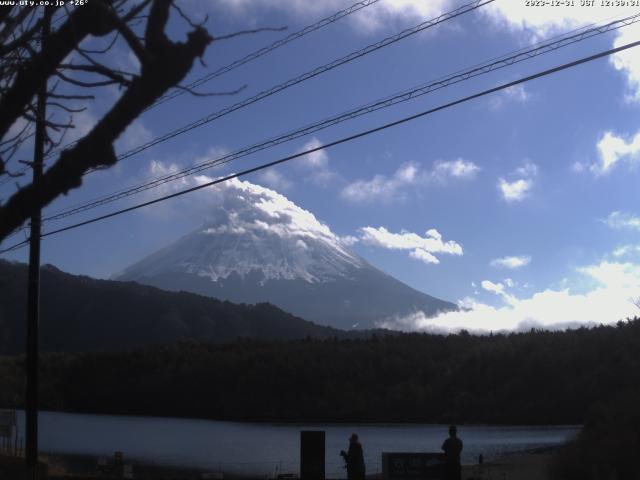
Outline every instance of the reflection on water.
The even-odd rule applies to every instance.
[[[339,452],[347,448],[349,434],[357,432],[364,447],[368,473],[380,471],[380,460],[382,451],[438,451],[447,434],[448,426],[438,425],[385,425],[381,424],[357,425],[296,425],[244,423],[187,419],[77,414],[41,412],[39,446],[42,451],[56,453],[110,456],[116,451],[123,451],[128,460],[164,465],[180,465],[206,469],[270,475],[277,471],[297,473],[299,464],[299,431],[311,429],[326,430],[326,471],[328,477],[345,477]],[[503,453],[563,443],[577,432],[578,427],[572,426],[533,427],[529,426],[506,427],[502,426],[462,426],[457,430],[464,443],[462,463],[474,463],[481,452],[488,461]],[[20,428],[24,433],[24,415],[19,411]]]

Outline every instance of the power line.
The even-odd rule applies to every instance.
[[[186,86],[188,88],[195,88],[258,58],[264,55],[306,35],[331,24],[347,16],[373,4],[380,0],[365,0],[356,3],[347,8],[335,13],[301,29],[256,51],[251,53],[196,80]],[[186,93],[185,90],[173,90],[173,91],[161,97],[151,106],[146,110],[149,110],[167,101]]]
[[[199,190],[211,186],[250,174],[315,152],[355,140],[414,120],[463,103],[539,78],[546,76],[626,50],[640,45],[640,41],[636,41],[611,49],[545,70],[532,75],[491,88],[459,99],[377,127],[348,136],[332,142],[291,155],[233,174],[171,194],[106,214],[42,234],[41,237],[46,237],[100,221]],[[0,254],[17,249],[28,243],[28,239],[0,251]]]
[[[186,85],[186,89],[192,89],[202,85],[239,67],[259,58],[273,51],[305,36],[329,25],[360,10],[376,3],[381,0],[362,0],[348,7],[290,34],[283,38],[276,41],[226,65]],[[161,104],[185,93],[186,90],[175,89],[160,98],[144,111],[150,110]],[[46,158],[77,143],[77,140],[46,154]]]
[[[200,127],[226,115],[283,91],[291,87],[348,63],[424,30],[472,11],[473,11],[496,0],[476,0],[412,27],[404,30],[399,33],[344,56],[270,88],[242,101],[208,115],[127,151],[118,156],[118,160],[128,158],[141,152],[151,147],[194,129]]]
[[[610,23],[585,30],[581,29],[574,35],[555,37],[560,39],[553,42],[541,42],[528,49],[522,49],[513,55],[500,57],[491,63],[485,63],[453,74],[414,88],[325,119],[295,130],[222,156],[207,160],[191,167],[139,185],[124,189],[72,207],[46,217],[44,221],[54,221],[116,201],[202,171],[281,144],[378,110],[409,101],[445,87],[536,57],[613,30],[640,21],[640,13]]]

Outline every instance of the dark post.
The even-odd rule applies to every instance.
[[[39,359],[39,340],[38,336],[39,312],[40,254],[41,210],[39,206],[34,206],[31,216],[28,285],[26,364],[27,368],[25,418],[26,428],[26,453],[27,480],[38,480],[38,381]],[[36,112],[36,128],[34,140],[33,185],[36,192],[40,190],[43,167],[47,88],[47,78],[38,90]],[[44,51],[44,44],[49,33],[50,21],[50,10],[44,6],[41,47]]]
[[[325,431],[301,431],[301,437],[300,472],[301,480],[325,480]]]

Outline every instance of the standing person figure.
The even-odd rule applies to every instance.
[[[350,438],[348,450],[346,453],[343,449],[340,454],[344,459],[346,463],[347,475],[348,480],[365,480],[365,465],[362,446],[359,441],[357,434],[353,433]]]
[[[455,425],[451,425],[449,428],[449,437],[443,442],[442,447],[445,457],[444,476],[445,480],[461,480],[461,470],[460,455],[463,448],[463,441],[457,437],[457,429]]]

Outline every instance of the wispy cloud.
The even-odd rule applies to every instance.
[[[258,182],[267,186],[277,191],[286,191],[290,189],[292,185],[292,182],[288,180],[285,176],[278,171],[273,168],[265,170],[258,176]]]
[[[419,162],[408,162],[403,164],[390,176],[379,174],[368,180],[357,180],[347,185],[341,192],[342,198],[354,203],[387,203],[405,201],[410,188],[420,187],[435,183],[444,184],[451,180],[469,180],[475,178],[481,168],[473,162],[459,158],[454,160],[446,161],[442,160],[436,161],[431,169],[423,168]]]
[[[153,138],[153,134],[151,130],[144,125],[142,121],[138,120],[130,124],[116,142],[116,149],[119,151],[125,151],[141,145],[149,141]]]
[[[392,176],[388,177],[380,174],[376,175],[370,180],[358,180],[346,186],[341,193],[342,197],[354,203],[372,203],[377,201],[386,202],[397,200],[403,200],[407,197],[405,187],[415,184],[419,171],[418,165],[414,163],[406,163],[401,166]]]
[[[459,179],[474,179],[480,170],[479,166],[472,162],[457,158],[459,159],[448,161],[436,161],[431,172],[431,177],[439,181],[443,182],[450,178]]]
[[[627,229],[640,230],[640,217],[633,214],[619,211],[613,211],[603,222],[612,228],[619,229]]]
[[[633,244],[628,244],[626,245],[622,245],[618,247],[613,250],[612,255],[617,258],[624,257],[633,256],[631,255],[636,255],[636,256],[640,254],[640,244],[631,245]]]
[[[519,84],[507,88],[494,94],[489,101],[489,108],[494,111],[502,108],[508,103],[512,103],[523,104],[528,102],[531,96],[524,86],[525,85]]]
[[[497,258],[491,261],[490,264],[492,267],[514,269],[526,266],[531,262],[531,256],[508,256]]]
[[[318,187],[327,187],[336,181],[340,180],[340,176],[337,172],[330,168],[330,158],[326,150],[322,149],[308,154],[302,157],[295,165],[307,171],[307,175],[306,179]],[[321,147],[324,145],[318,138],[314,137],[307,141],[298,152],[301,152]]]

